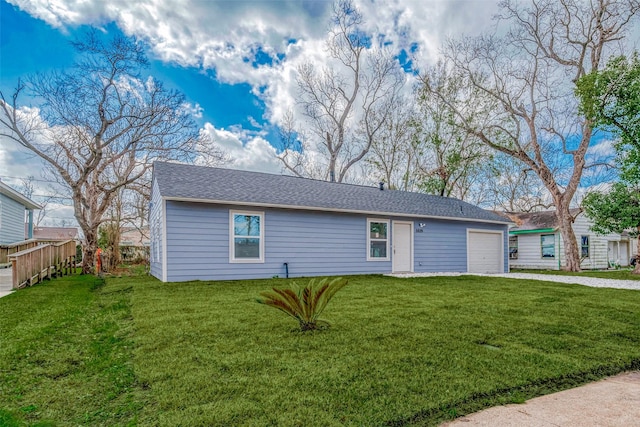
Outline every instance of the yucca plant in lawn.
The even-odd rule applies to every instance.
[[[307,286],[301,287],[293,281],[291,288],[286,288],[282,289],[273,287],[271,291],[260,292],[261,298],[257,299],[258,302],[275,308],[298,320],[301,331],[307,331],[328,328],[330,325],[328,321],[318,318],[334,295],[349,282],[340,278],[336,278],[330,281],[327,277],[316,282],[316,279],[311,279]]]

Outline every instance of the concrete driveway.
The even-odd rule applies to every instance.
[[[494,427],[512,427],[605,426],[640,426],[640,372],[636,371],[622,374],[576,388],[531,399],[523,404],[514,404],[490,408],[455,420],[444,424],[440,427],[477,427],[481,426]]]
[[[13,292],[12,287],[12,268],[0,268],[0,297],[5,296]]]

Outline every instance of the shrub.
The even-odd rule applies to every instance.
[[[298,320],[301,331],[324,329],[330,326],[329,322],[318,318],[334,295],[349,282],[340,278],[336,278],[330,281],[328,278],[324,278],[316,283],[316,279],[311,279],[308,285],[301,287],[293,282],[290,289],[282,289],[274,287],[271,291],[265,291],[260,294],[263,298],[256,299],[258,302],[275,308]]]

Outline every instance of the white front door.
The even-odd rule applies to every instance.
[[[392,232],[392,268],[394,273],[407,272],[413,272],[412,234],[413,223],[409,222],[393,221]]]

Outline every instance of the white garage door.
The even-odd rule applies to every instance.
[[[468,261],[468,273],[503,273],[502,262],[503,255],[502,244],[502,232],[468,231],[467,257]]]

